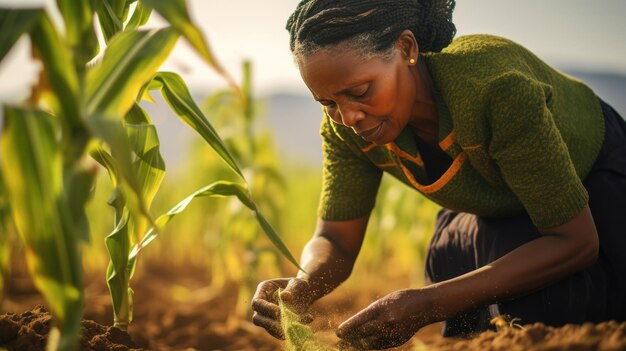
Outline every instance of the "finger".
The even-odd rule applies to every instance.
[[[371,336],[374,334],[378,334],[382,332],[382,330],[381,323],[377,320],[371,320],[362,324],[357,328],[356,332],[358,333],[359,337],[363,337],[362,338]]]
[[[253,315],[252,320],[254,324],[267,330],[269,334],[278,339],[284,340],[284,335],[281,327],[280,322],[270,318],[264,316],[256,312]]]
[[[276,320],[280,319],[281,312],[279,307],[275,304],[262,299],[254,299],[252,302],[252,310],[257,312],[262,315]]]
[[[376,349],[386,348],[383,346],[385,343],[384,341],[380,339],[380,336],[373,335],[368,337],[367,337],[360,340],[360,344],[365,350]]]
[[[308,324],[312,322],[314,319],[313,315],[309,313],[301,315],[300,320],[300,322],[304,324]]]
[[[289,309],[298,314],[303,314],[308,308],[310,304],[310,288],[309,283],[305,281],[300,279],[295,278],[295,279],[290,280],[284,291],[283,289],[280,294],[280,298],[285,304]]]
[[[403,341],[389,337],[377,335],[373,335],[368,337],[367,337],[360,340],[360,344],[363,348],[368,350],[373,349],[385,349],[400,345],[404,343]]]
[[[350,318],[342,323],[338,328],[336,333],[339,338],[345,339],[357,334],[360,326],[361,326],[367,322],[373,320],[377,317],[378,311],[374,308],[368,307]]]
[[[382,331],[381,325],[379,321],[375,320],[371,320],[364,323],[350,330],[346,331],[338,332],[337,336],[348,341],[358,344],[360,340],[370,337],[377,337],[381,335]]]
[[[301,279],[294,278],[294,279],[289,280],[288,284],[280,294],[280,298],[285,302],[295,302],[298,297],[302,295],[303,291],[309,288],[309,286],[307,282]]]
[[[278,289],[283,288],[287,285],[288,279],[277,279],[273,280],[265,281],[259,284],[252,299],[261,299],[263,300],[277,302],[276,298],[275,293]]]

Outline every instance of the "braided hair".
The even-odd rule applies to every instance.
[[[338,44],[347,44],[354,48],[359,48],[362,53],[369,55],[385,55],[392,52],[396,39],[406,29],[412,30],[422,52],[438,52],[450,44],[456,32],[456,28],[452,21],[452,13],[455,6],[455,0],[302,0],[288,20],[286,27],[290,34],[290,48],[295,57],[307,56],[322,48],[329,48]]]

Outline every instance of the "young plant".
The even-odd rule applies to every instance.
[[[48,350],[74,350],[79,336],[84,297],[81,266],[80,243],[89,239],[89,220],[84,212],[94,185],[98,168],[91,157],[107,169],[115,189],[108,203],[115,209],[115,228],[105,241],[111,260],[107,272],[107,282],[111,291],[116,325],[125,329],[132,320],[132,291],[129,285],[135,266],[138,252],[156,237],[158,230],[193,199],[202,196],[235,196],[253,212],[260,225],[276,247],[296,265],[296,261],[252,200],[242,172],[223,142],[191,97],[183,80],[176,74],[156,71],[170,53],[179,37],[183,36],[214,69],[224,76],[234,89],[239,89],[214,58],[200,31],[190,20],[184,0],[119,0],[87,1],[57,0],[56,4],[63,21],[64,31],[59,30],[44,9],[0,8],[0,62],[22,34],[29,37],[34,59],[41,62],[43,69],[27,100],[15,106],[3,105],[4,121],[0,143],[0,186],[2,199],[25,246],[28,267],[35,284],[46,300],[55,320],[48,342]],[[164,176],[165,166],[160,154],[157,131],[139,104],[147,90],[159,89],[177,115],[199,133],[238,176],[240,183],[217,181],[193,193],[167,213],[155,219],[150,212],[150,206]],[[160,13],[170,25],[162,29],[142,30],[153,9]],[[95,22],[100,26],[106,47],[100,57]]]

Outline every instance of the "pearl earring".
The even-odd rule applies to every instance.
[[[417,61],[413,58],[412,57],[409,61],[410,66],[411,65],[414,65],[416,62]]]

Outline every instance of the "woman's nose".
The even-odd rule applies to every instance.
[[[341,115],[342,120],[342,124],[351,128],[355,127],[357,123],[365,118],[365,114],[359,109],[354,108],[350,106],[342,106],[344,107],[339,106],[339,111]]]

